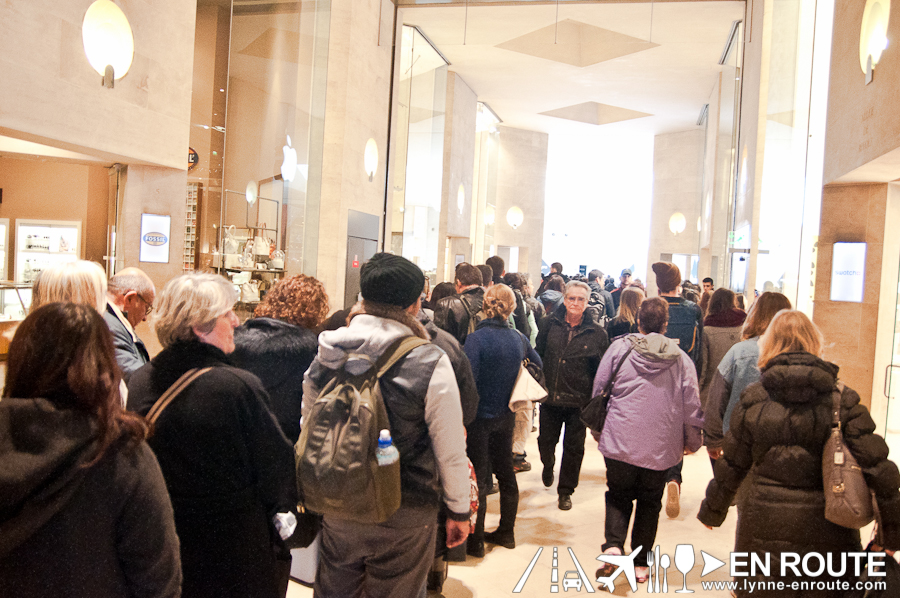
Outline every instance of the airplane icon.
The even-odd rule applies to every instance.
[[[637,591],[637,584],[635,570],[634,559],[640,552],[643,546],[639,546],[628,555],[602,554],[596,558],[598,560],[618,567],[610,577],[597,577],[596,581],[602,585],[606,585],[608,590],[611,592],[615,591],[614,581],[623,571],[633,593]]]

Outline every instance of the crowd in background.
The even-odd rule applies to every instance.
[[[484,557],[486,543],[514,549],[519,495],[516,475],[533,469],[524,446],[536,430],[542,484],[556,487],[559,510],[572,510],[588,436],[581,409],[604,393],[609,399],[605,425],[591,434],[605,460],[607,484],[603,552],[618,556],[631,549],[653,546],[661,512],[678,517],[683,457],[705,446],[715,473],[698,517],[708,527],[720,526],[734,501],[740,511],[736,550],[805,553],[861,550],[860,533],[824,519],[821,457],[830,430],[832,397],[839,387],[841,428],[879,507],[880,546],[891,551],[900,547],[900,475],[858,394],[837,382],[838,366],[824,361],[822,333],[784,295],[766,291],[745,310],[742,297],[705,279],[701,287],[683,279],[677,265],[657,261],[655,297],[625,268],[617,282],[596,270],[570,278],[556,262],[538,284],[525,273],[509,273],[497,255],[482,265],[458,264],[452,281],[430,286],[420,268],[399,256],[378,253],[360,269],[360,302],[330,315],[326,290],[317,279],[300,274],[277,282],[244,324],[233,313],[238,294],[226,278],[210,273],[187,274],[168,281],[159,294],[147,274],[130,267],[107,280],[99,265],[81,261],[48,268],[34,283],[32,309],[13,336],[0,408],[0,596],[284,597],[295,537],[318,533],[316,596],[420,596],[441,589],[449,562]],[[401,506],[383,522],[359,522],[332,513],[304,518],[293,448],[318,398],[337,377],[368,373],[409,336],[421,341],[391,364],[378,383],[400,461]],[[533,367],[548,396],[533,409],[512,411],[509,404],[525,362]],[[163,350],[151,359],[135,329],[149,317]],[[495,530],[485,531],[486,503],[498,491],[501,521]],[[646,551],[635,560],[637,581],[646,581],[649,573]],[[616,567],[603,565],[596,576],[609,577]]]

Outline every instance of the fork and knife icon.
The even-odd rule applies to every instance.
[[[647,589],[648,593],[668,593],[668,589],[666,572],[670,564],[670,557],[666,554],[659,555],[659,545],[652,551],[648,552],[647,561],[650,572]],[[660,566],[662,569],[662,583],[660,583]]]

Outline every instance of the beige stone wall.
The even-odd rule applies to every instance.
[[[494,246],[518,246],[520,250],[519,271],[530,273],[534,282],[540,279],[543,236],[547,161],[549,137],[546,133],[518,129],[500,125],[498,129],[500,142],[498,160],[496,198],[496,215],[494,227]],[[507,223],[507,211],[514,206],[521,208],[524,214],[524,223],[515,230]]]
[[[316,275],[325,285],[333,308],[342,308],[345,279],[348,210],[355,210],[383,217],[388,131],[389,101],[392,51],[389,26],[379,27],[383,20],[390,22],[392,15],[382,11],[382,2],[378,0],[333,0],[329,42],[325,121],[325,144],[323,162],[321,208],[319,221],[318,256]],[[379,148],[379,162],[374,181],[370,182],[364,170],[364,151],[368,138],[374,138]]]
[[[656,295],[655,277],[650,266],[660,260],[660,254],[698,254],[699,234],[697,230],[697,220],[700,215],[700,201],[703,191],[703,177],[704,149],[707,143],[704,131],[698,127],[694,130],[657,135],[654,142],[654,180],[650,227],[650,242],[648,252],[647,278],[644,282],[650,295]],[[674,212],[681,212],[686,218],[686,229],[676,236],[669,230],[669,221]],[[682,272],[682,278],[687,278],[690,273]]]
[[[0,133],[126,163],[141,163],[185,168],[189,129],[193,46],[196,0],[123,0],[118,3],[130,21],[134,35],[135,55],[130,71],[111,90],[101,86],[101,77],[90,67],[83,49],[81,26],[86,11],[93,0],[14,0],[0,5]]]
[[[886,238],[885,220],[888,202],[888,184],[858,184],[826,186],[823,193],[822,217],[818,248],[815,306],[813,320],[825,335],[826,347],[824,358],[840,365],[840,378],[859,393],[863,403],[870,406],[872,399],[872,384],[878,332],[882,277],[882,264]],[[867,242],[864,298],[862,303],[838,302],[830,301],[831,274],[833,246],[837,242]]]
[[[837,0],[834,24],[826,141],[826,156],[824,172],[824,183],[859,181],[886,182],[898,179],[900,168],[900,120],[897,116],[897,82],[900,78],[900,49],[893,42],[900,39],[900,3],[892,2],[887,36],[891,43],[882,55],[881,60],[875,69],[873,82],[867,86],[859,61],[859,36],[865,2],[858,0]]]
[[[20,159],[1,157],[0,162],[0,187],[3,191],[3,201],[0,205],[0,218],[10,219],[9,248],[16,247],[15,224],[16,219],[33,220],[76,220],[82,222],[82,243],[80,254],[83,258],[105,264],[107,215],[106,211],[108,188],[107,169],[101,166],[49,162],[33,159]],[[11,280],[14,275],[14,251],[7,251],[7,275]]]
[[[450,252],[445,251],[443,243],[439,245],[437,268],[439,282],[452,281],[456,254],[464,254],[466,262],[471,259],[468,247],[471,226],[476,133],[477,95],[456,73],[448,72],[446,113],[444,128],[444,150],[440,229],[440,239],[452,238]],[[461,184],[464,189],[465,199],[460,210],[459,191]],[[445,269],[445,260],[449,261],[450,267]]]

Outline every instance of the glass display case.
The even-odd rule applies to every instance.
[[[0,281],[0,321],[22,320],[28,312],[31,302],[31,295],[32,291],[30,283],[17,283],[10,281]]]
[[[77,221],[24,220],[16,219],[16,232],[15,281],[21,283],[32,283],[42,270],[56,263],[74,261],[80,258],[82,222]]]

